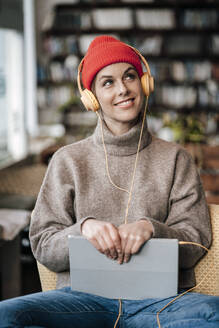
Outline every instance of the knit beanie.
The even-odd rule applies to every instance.
[[[98,72],[103,68],[109,65],[114,63],[125,62],[129,63],[135,67],[140,78],[143,74],[143,71],[140,58],[135,51],[126,44],[110,36],[103,35],[97,37],[92,41],[84,58],[83,63],[81,75],[83,85],[85,89],[91,90],[91,85],[93,80]]]

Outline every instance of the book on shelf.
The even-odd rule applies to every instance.
[[[217,27],[218,21],[218,12],[213,9],[208,9],[204,11],[203,10],[195,9],[187,9],[182,11],[181,12],[181,18],[180,20],[183,26],[183,27],[190,28],[200,28],[198,29],[207,28],[213,28]]]
[[[137,9],[136,12],[136,17],[137,25],[139,28],[146,29],[172,29],[175,27],[176,23],[175,18],[175,14],[173,10],[163,9],[162,10],[156,9],[149,9],[145,10],[141,9]]]

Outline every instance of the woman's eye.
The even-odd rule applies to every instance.
[[[136,78],[135,74],[129,73],[124,77],[128,80],[134,80]]]
[[[103,86],[105,87],[106,85],[106,87],[111,85],[113,82],[112,80],[107,80],[103,82]]]

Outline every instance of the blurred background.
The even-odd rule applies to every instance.
[[[28,233],[30,217],[49,161],[54,152],[63,145],[71,143],[88,136],[93,132],[96,122],[96,115],[85,110],[80,102],[76,81],[78,65],[93,38],[102,34],[110,34],[135,47],[145,56],[155,80],[155,91],[150,98],[147,118],[149,128],[153,134],[166,140],[180,143],[192,154],[201,176],[208,203],[219,204],[219,19],[219,1],[215,0],[165,0],[161,1],[151,0],[132,1],[128,0],[83,0],[0,0],[0,300],[41,290],[36,264],[30,248]]]

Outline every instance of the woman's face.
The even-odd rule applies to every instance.
[[[108,127],[116,134],[121,134],[128,131],[135,123],[138,116],[142,108],[144,97],[139,77],[134,67],[128,63],[117,63],[104,67],[96,76],[93,85],[94,92],[98,100],[103,112],[104,119]]]

